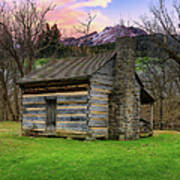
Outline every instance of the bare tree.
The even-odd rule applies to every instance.
[[[19,107],[18,94],[19,89],[17,86],[16,82],[18,77],[17,74],[18,74],[16,66],[14,62],[15,61],[10,60],[10,57],[6,54],[1,52],[0,71],[0,83],[1,99],[1,103],[0,112],[1,110],[0,116],[0,120],[5,120],[10,119],[14,121],[18,120],[19,114]]]
[[[88,12],[87,15],[88,16],[86,20],[84,22],[80,21],[79,20],[79,25],[74,27],[77,33],[81,33],[80,34],[85,36],[89,35],[89,32],[90,34],[92,24],[96,17],[96,15],[92,15],[92,13],[90,12]]]
[[[31,71],[35,62],[37,55],[42,49],[47,47],[39,47],[38,44],[39,38],[46,24],[46,16],[49,11],[52,10],[53,6],[49,5],[42,8],[38,7],[34,0],[22,0],[20,1],[12,1],[14,2],[6,1],[0,2],[0,86],[1,94],[0,98],[1,102],[0,111],[3,115],[2,119],[8,119],[16,121],[19,120],[20,114],[19,110],[20,108],[19,98],[20,96],[19,89],[16,82],[21,77],[23,77]]]
[[[21,0],[20,2],[14,1],[12,4],[7,1],[0,3],[0,45],[3,51],[7,51],[9,55],[15,62],[22,78],[26,74],[28,74],[31,70],[37,54],[40,50],[37,46],[37,43],[39,36],[43,29],[46,23],[46,19],[45,18],[48,12],[52,10],[52,6],[49,5],[41,9],[38,8],[36,3],[32,0]]]
[[[154,5],[151,6],[150,10],[152,17],[142,16],[141,19],[141,23],[135,23],[137,24],[147,32],[152,35],[154,34],[158,34],[159,33],[165,35],[165,37],[164,42],[160,41],[155,35],[154,41],[159,47],[164,49],[167,53],[170,56],[168,57],[174,59],[180,66],[180,54],[178,54],[176,50],[175,52],[172,46],[171,48],[168,43],[167,38],[172,40],[174,44],[178,44],[179,47],[180,45],[180,34],[179,36],[180,28],[180,1],[176,1],[176,0],[173,2],[172,7],[173,11],[171,12],[170,13],[166,5],[165,0],[158,0],[158,4]]]
[[[81,40],[79,45],[78,43],[78,45],[74,47],[74,51],[75,51],[77,55],[86,55],[90,54],[90,51],[88,45],[88,41],[89,35],[91,31],[92,24],[96,17],[96,14],[94,15],[93,16],[91,12],[88,12],[87,14],[87,18],[84,22],[80,21],[79,20],[79,25],[75,26],[74,28],[76,32],[77,33],[81,35],[82,37],[82,42]],[[83,41],[83,45],[81,44]]]
[[[157,124],[159,128],[159,129],[163,129],[165,124],[167,125],[168,124],[176,121],[179,115],[176,111],[178,111],[179,110],[178,103],[180,99],[178,96],[179,96],[180,79],[179,74],[179,68],[177,67],[177,63],[172,60],[168,59],[164,59],[144,58],[138,58],[137,61],[137,65],[139,68],[139,73],[143,80],[145,85],[153,95],[156,101],[155,102],[155,124]]]

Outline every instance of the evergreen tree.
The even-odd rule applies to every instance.
[[[60,50],[60,42],[61,34],[57,26],[57,24],[54,24],[51,28],[49,24],[46,24],[46,28],[44,29],[39,37],[38,44],[39,48],[41,49],[38,55],[38,57],[42,58],[45,57],[57,56],[58,53],[61,53],[59,52]]]

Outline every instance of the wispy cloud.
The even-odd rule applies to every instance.
[[[87,1],[83,1],[78,3],[78,2],[73,5],[72,4],[72,8],[76,8],[89,7],[101,7],[106,8],[108,4],[109,3],[113,1],[111,0],[89,0]]]
[[[46,3],[50,4],[50,3],[55,5],[58,6],[66,5],[70,3],[74,3],[78,0],[52,0],[54,1],[50,0],[37,0],[38,3],[43,4],[48,4]]]

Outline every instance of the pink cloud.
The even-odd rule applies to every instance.
[[[59,28],[65,30],[67,33],[72,34],[72,31],[76,32],[75,31],[74,27],[78,25],[80,20],[81,21],[83,22],[87,17],[87,12],[82,8],[87,7],[101,7],[106,8],[108,5],[112,0],[85,0],[78,2],[76,1],[78,0],[53,0],[53,3],[54,4],[56,5],[56,8],[47,15],[47,18],[50,24],[54,24],[54,23],[58,24]],[[97,13],[96,11],[97,17],[93,23],[91,31],[99,31],[104,27],[103,23],[107,25],[109,23],[110,23],[109,19],[100,12],[98,11]],[[52,2],[52,1],[48,0],[39,0],[37,1],[41,4],[46,4]]]
[[[75,0],[52,0],[54,1],[50,0],[38,0],[36,1],[40,4],[45,4],[49,3],[53,4],[57,6],[60,6],[65,5],[69,3],[73,3],[77,1]]]
[[[85,14],[85,12],[81,11],[74,10],[67,8],[61,8],[63,9],[58,10],[60,9],[55,9],[55,10],[49,13],[47,17],[49,21],[56,23],[62,25],[60,26],[72,25],[78,22],[79,17],[84,16]]]

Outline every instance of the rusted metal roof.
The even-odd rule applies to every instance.
[[[19,84],[29,83],[46,81],[50,81],[66,79],[71,79],[76,78],[87,77],[91,75],[96,72],[102,67],[115,56],[116,52],[114,51],[110,51],[105,53],[101,53],[96,55],[81,57],[75,57],[67,58],[59,60],[52,61],[45,66],[40,69],[38,69],[23,78],[18,81]]]

